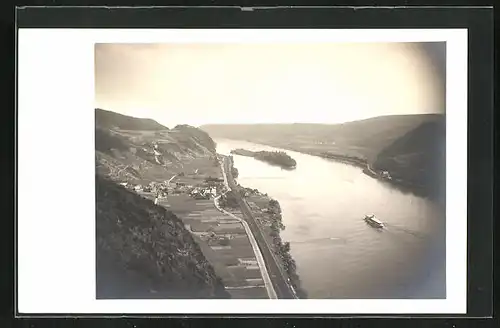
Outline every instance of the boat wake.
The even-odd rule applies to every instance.
[[[408,234],[420,239],[425,239],[426,236],[423,233],[409,229],[402,227],[390,224],[385,223],[385,230],[389,232],[400,232]]]

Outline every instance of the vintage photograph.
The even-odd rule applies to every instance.
[[[254,43],[205,43],[95,43],[95,73],[95,167],[96,299],[446,299],[446,176],[446,42],[392,42]]]

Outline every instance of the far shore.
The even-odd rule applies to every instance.
[[[365,159],[344,155],[324,152],[316,151],[310,151],[285,145],[272,144],[267,142],[259,141],[254,141],[246,139],[233,139],[252,143],[259,144],[275,148],[287,150],[331,160],[356,167],[361,168],[363,173],[375,179],[388,184],[404,193],[411,193],[420,197],[436,200],[429,196],[427,192],[420,187],[401,180],[393,180],[385,178],[379,173],[373,170],[370,166],[369,162]]]

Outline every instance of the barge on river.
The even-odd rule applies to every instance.
[[[373,215],[366,215],[364,219],[367,223],[376,228],[377,228],[381,229],[385,227],[383,223],[379,220],[372,214]]]

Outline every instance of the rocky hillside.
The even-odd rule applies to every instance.
[[[227,298],[228,296],[220,279],[216,276],[213,268],[207,261],[191,235],[184,227],[181,221],[174,214],[131,192],[111,181],[96,175],[96,214],[97,298]]]
[[[135,183],[145,183],[163,179],[167,173],[174,174],[182,172],[183,163],[192,159],[203,157],[214,157],[216,152],[214,142],[206,132],[187,125],[179,125],[172,129],[167,128],[152,120],[146,119],[138,119],[107,111],[96,109],[95,139],[96,159],[96,170],[98,174],[109,177],[113,180]]]
[[[203,158],[211,159],[215,157],[215,144],[208,134],[195,128],[184,125],[169,129],[152,120],[133,118],[96,108],[95,142],[96,184],[96,218],[97,298],[229,298],[221,281],[216,275],[213,268],[204,256],[198,245],[179,219],[172,213],[133,192],[122,187],[119,182],[143,184],[153,181],[164,181],[175,174],[182,171],[184,166],[192,160]]]

